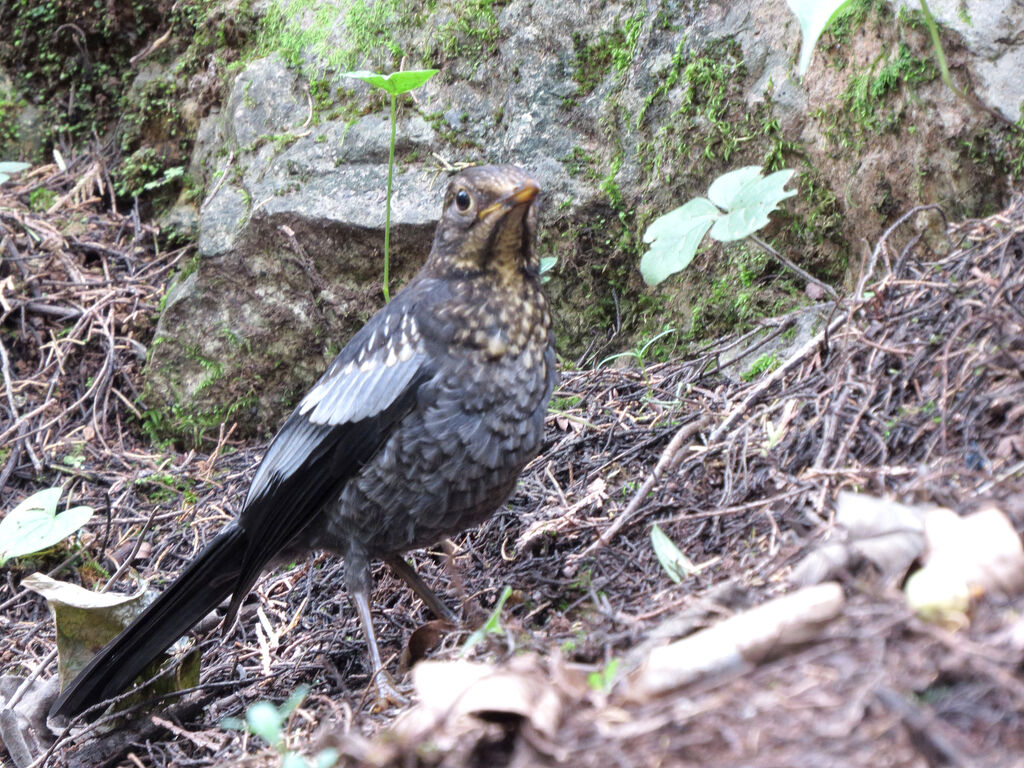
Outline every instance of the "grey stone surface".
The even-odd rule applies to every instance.
[[[1024,106],[1024,4],[1018,0],[929,0],[928,6],[939,25],[951,29],[959,35],[971,56],[966,61],[977,94],[983,103],[997,110],[1011,122],[1021,119]],[[919,0],[892,0],[893,7],[905,7],[918,11],[922,9]]]

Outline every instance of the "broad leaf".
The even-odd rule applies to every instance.
[[[246,720],[249,730],[254,734],[264,739],[267,743],[276,748],[283,740],[281,729],[285,719],[276,707],[270,701],[260,701],[249,706],[246,712]]]
[[[679,549],[673,541],[662,531],[658,525],[654,524],[651,530],[651,541],[653,549],[660,563],[672,581],[679,584],[683,578],[695,573],[698,569]]]
[[[650,244],[650,249],[641,258],[640,269],[644,280],[650,285],[657,285],[673,274],[685,268],[692,260],[704,236],[712,225],[722,214],[708,199],[695,198],[682,206],[658,218],[649,226],[644,235],[644,242]]]
[[[4,183],[9,180],[10,176],[18,173],[31,167],[29,163],[14,161],[5,161],[0,163],[0,184]]]
[[[93,508],[85,506],[75,507],[57,515],[56,510],[62,491],[59,486],[41,491],[25,499],[5,516],[0,522],[0,566],[9,559],[38,552],[54,545],[76,532],[92,517]]]
[[[92,592],[77,585],[55,580],[39,572],[25,577],[20,585],[46,598],[53,612],[59,656],[58,672],[62,685],[66,685],[88,662],[96,652],[115,636],[140,613],[148,602],[145,583],[140,583],[133,594],[127,595],[108,592]]]
[[[723,174],[714,180],[708,188],[708,196],[712,202],[724,211],[729,211],[736,207],[736,199],[745,188],[762,177],[762,170],[760,166],[745,166]]]
[[[716,180],[709,192],[716,203],[728,212],[716,221],[710,232],[711,237],[724,243],[745,238],[765,226],[769,221],[769,214],[775,210],[781,201],[796,194],[795,190],[785,190],[784,188],[795,172],[791,170],[782,170],[761,178],[759,168],[752,177],[751,166],[725,175]],[[726,183],[715,189],[719,181],[736,175]]]
[[[387,75],[366,71],[355,71],[343,73],[343,76],[362,80],[394,96],[402,94],[420,87],[440,70],[434,69],[426,70],[413,70],[394,72]]]
[[[787,0],[787,3],[800,24],[802,36],[801,49],[798,66],[798,72],[802,76],[806,73],[817,41],[824,30],[842,7],[849,0]]]

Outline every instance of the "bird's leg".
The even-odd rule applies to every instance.
[[[372,683],[376,690],[375,710],[383,710],[392,705],[403,706],[408,704],[408,700],[399,693],[391,677],[384,667],[377,643],[373,626],[369,598],[372,587],[372,579],[368,561],[365,555],[351,547],[346,555],[346,582],[363,628],[372,668]]]
[[[399,693],[390,675],[384,667],[375,637],[369,603],[366,593],[359,591],[352,594],[363,628],[370,656],[372,668],[372,681],[376,691],[375,709],[380,710],[387,709],[390,705],[403,706],[409,704],[408,699]]]
[[[400,556],[390,556],[383,559],[394,572],[403,579],[436,617],[457,626],[459,625],[458,617],[427,585],[418,574],[413,566]]]

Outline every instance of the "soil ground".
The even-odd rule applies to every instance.
[[[366,695],[368,666],[359,623],[344,593],[342,561],[321,555],[265,576],[245,605],[240,622],[223,638],[211,625],[197,635],[204,668],[198,686],[110,733],[98,728],[43,738],[38,766],[276,766],[281,758],[260,739],[220,725],[256,701],[282,702],[301,684],[311,689],[285,728],[288,747],[308,755],[331,746],[346,765],[1024,766],[1024,595],[977,595],[965,627],[924,623],[905,606],[901,574],[884,577],[868,565],[852,563],[835,573],[847,598],[840,614],[805,643],[657,696],[636,697],[631,681],[651,649],[793,590],[792,567],[836,532],[835,497],[842,489],[949,507],[961,515],[994,504],[1024,531],[1024,199],[1019,197],[998,217],[950,225],[938,245],[912,235],[915,212],[874,245],[858,288],[838,306],[823,305],[818,337],[749,382],[719,365],[731,349],[793,334],[793,318],[765,322],[757,333],[709,344],[688,360],[644,368],[565,371],[549,413],[546,446],[503,511],[448,546],[410,556],[428,582],[462,611],[463,628],[445,630],[385,567],[378,568],[374,606],[382,649],[413,704],[374,711]],[[64,171],[47,168],[2,189],[0,206],[3,387],[0,426],[0,509],[7,510],[34,490],[63,484],[74,504],[91,504],[98,512],[77,540],[37,556],[8,562],[0,572],[0,675],[53,676],[54,628],[44,601],[19,584],[33,570],[98,589],[126,560],[159,588],[236,512],[265,445],[234,441],[229,428],[194,452],[154,446],[145,438],[140,373],[168,277],[194,249],[161,250],[154,227],[91,196],[103,170],[82,157]],[[518,681],[515,695],[493,690],[474,716],[427,718],[404,668],[417,659],[455,660],[508,586],[512,590],[494,630],[465,655]],[[700,569],[675,584],[654,554],[649,533],[655,522]],[[51,213],[35,212],[27,205],[34,189],[51,189],[59,198]]]

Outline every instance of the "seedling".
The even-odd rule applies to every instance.
[[[397,96],[420,87],[440,70],[434,69],[414,70],[396,72],[386,75],[365,71],[343,72],[343,76],[362,80],[388,93],[390,97],[390,139],[386,197],[383,293],[386,302],[390,300],[389,287],[389,247],[392,183],[396,132]]]
[[[9,559],[35,553],[47,549],[75,533],[87,523],[94,511],[90,506],[80,506],[69,509],[58,515],[57,508],[63,488],[53,487],[39,492],[23,500],[0,521],[0,567]]]

